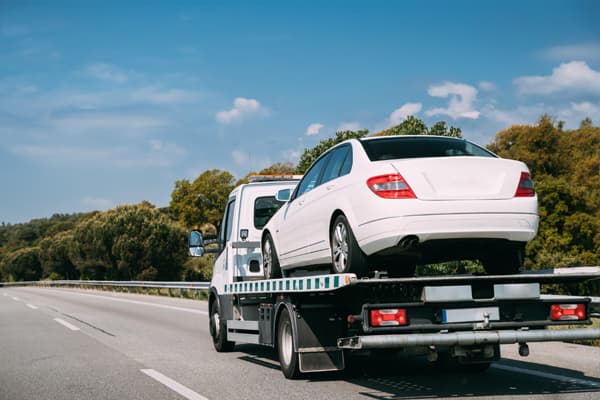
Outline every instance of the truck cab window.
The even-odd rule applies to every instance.
[[[235,207],[235,198],[228,203],[221,225],[221,228],[219,236],[220,241],[223,246],[230,240],[231,236],[233,219],[233,215]]]

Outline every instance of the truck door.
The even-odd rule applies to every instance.
[[[236,201],[235,197],[229,199],[221,224],[219,232],[219,243],[221,247],[221,251],[215,260],[213,271],[212,285],[216,287],[222,287],[223,283],[233,282],[233,259],[235,250],[231,247],[231,242],[233,227]]]

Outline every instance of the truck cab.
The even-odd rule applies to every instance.
[[[205,240],[200,231],[192,231],[190,235],[190,255],[197,256],[209,252],[217,253],[212,274],[211,288],[221,288],[226,283],[264,279],[265,275],[263,268],[261,249],[261,230],[271,217],[284,203],[277,200],[276,195],[278,191],[285,189],[293,190],[302,175],[256,175],[249,178],[249,184],[238,185],[230,194],[225,209],[217,238]]]

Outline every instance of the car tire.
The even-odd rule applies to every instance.
[[[288,310],[284,307],[279,317],[277,328],[277,348],[281,369],[285,377],[289,379],[294,379],[300,377],[299,360],[298,354],[294,349],[294,331],[291,318]]]
[[[366,257],[360,248],[345,216],[340,214],[335,219],[331,229],[330,236],[332,259],[332,267],[333,273],[353,273],[360,277],[364,276],[368,273]]]
[[[263,241],[262,246],[263,268],[265,276],[265,279],[274,279],[281,278],[282,274],[278,258],[271,235],[267,233]]]
[[[214,347],[217,352],[229,352],[233,350],[235,346],[235,342],[227,340],[227,334],[226,321],[222,319],[219,306],[218,301],[214,300],[212,304],[210,309],[209,328],[213,342]]]

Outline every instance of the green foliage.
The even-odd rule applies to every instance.
[[[214,225],[218,225],[229,194],[234,187],[234,177],[229,172],[215,169],[206,171],[200,175],[191,183],[187,180],[180,180],[175,183],[175,187],[171,195],[170,209],[176,219],[184,226],[190,227],[202,223],[210,223]]]
[[[592,127],[590,119],[582,121],[580,129],[574,130],[564,130],[553,122],[549,116],[543,115],[535,126],[514,126],[498,133],[493,143],[488,146],[490,150],[503,157],[520,160],[527,163],[532,173],[538,195],[540,222],[538,236],[527,245],[526,267],[536,269],[567,267],[585,265],[600,265],[600,127]],[[561,293],[600,295],[600,282],[592,282],[580,286],[569,285],[555,286],[553,290]]]
[[[143,203],[135,206],[122,206],[104,213],[99,214],[82,222],[74,229],[70,256],[83,278],[117,280],[177,280],[186,257],[187,231],[175,224],[150,204]]]
[[[373,135],[374,136],[412,135],[427,135],[448,136],[462,138],[461,129],[453,126],[448,127],[444,121],[440,121],[436,123],[430,128],[421,120],[413,116],[408,116],[403,122],[398,125],[379,132]]]
[[[17,250],[5,256],[0,264],[0,275],[7,281],[35,281],[40,279],[41,275],[41,266],[39,260],[39,247],[25,247]]]
[[[316,159],[327,150],[337,144],[349,139],[356,138],[360,138],[364,137],[368,134],[368,130],[360,130],[358,131],[340,131],[336,132],[335,137],[323,139],[317,145],[310,149],[306,149],[301,156],[297,167],[295,173],[303,175]]]
[[[70,230],[65,232],[60,232],[54,235],[45,237],[40,243],[40,250],[39,259],[42,270],[42,279],[49,279],[53,280],[62,279],[79,279],[79,274],[69,255],[69,250],[73,240],[73,235]]]

